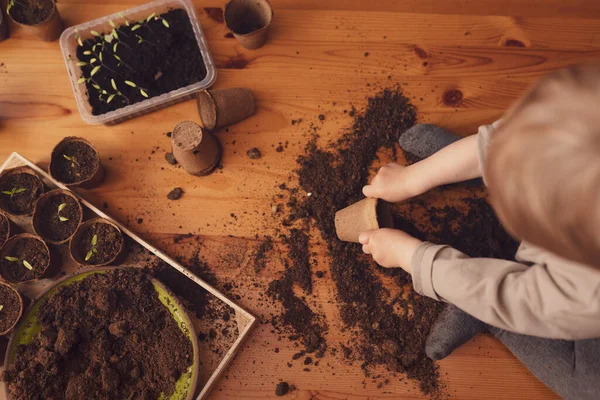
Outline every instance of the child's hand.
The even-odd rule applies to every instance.
[[[363,189],[363,193],[366,197],[379,198],[391,202],[399,202],[410,198],[420,194],[412,186],[409,173],[410,169],[399,164],[391,163],[380,168],[378,172],[369,185],[366,185]]]
[[[373,259],[380,265],[386,268],[401,268],[410,273],[410,266],[413,255],[417,248],[422,242],[400,230],[388,229],[381,229],[363,232],[358,239],[363,246],[363,252],[372,255]]]

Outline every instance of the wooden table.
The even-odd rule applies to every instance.
[[[165,134],[183,119],[199,120],[192,100],[113,127],[86,125],[80,120],[57,42],[46,44],[25,36],[13,27],[10,40],[0,43],[0,160],[16,150],[35,162],[47,162],[51,148],[64,136],[75,135],[86,137],[98,147],[109,173],[105,184],[84,196],[100,207],[106,201],[112,215],[176,257],[198,248],[221,282],[256,279],[264,285],[255,289],[247,285],[239,290],[241,305],[267,319],[272,305],[260,300],[260,291],[284,269],[277,256],[260,276],[250,276],[252,257],[258,243],[254,235],[272,234],[277,228],[270,216],[274,186],[286,181],[306,140],[307,125],[322,113],[326,117],[321,134],[325,139],[336,137],[351,119],[342,112],[354,103],[359,109],[376,89],[401,83],[419,108],[420,120],[438,124],[464,134],[472,134],[479,125],[496,119],[531,82],[544,73],[573,63],[600,60],[600,3],[594,0],[547,0],[409,0],[399,1],[317,0],[273,0],[275,17],[268,45],[256,51],[247,51],[227,37],[224,25],[210,18],[202,7],[223,7],[223,0],[194,1],[219,69],[216,87],[248,86],[258,97],[259,111],[256,116],[218,135],[224,144],[223,171],[198,179],[166,164],[163,153],[171,147]],[[308,374],[298,362],[290,369],[286,364],[296,350],[292,343],[278,340],[268,323],[257,328],[212,395],[213,399],[274,397],[275,384],[283,379],[299,388],[287,398],[308,399],[374,399],[421,398],[414,385],[397,379],[377,390],[377,382],[366,380],[358,364],[351,367],[327,357]],[[489,337],[479,337],[441,363],[443,378],[453,399],[548,399],[556,397],[530,374],[504,347]],[[68,26],[141,4],[144,0],[59,0],[59,10]],[[331,325],[336,325],[335,288],[329,279],[315,283],[314,298],[321,303]],[[184,188],[185,196],[178,202],[169,202],[165,196],[175,185]],[[190,232],[200,237],[199,246],[191,239],[174,245],[173,235]],[[444,103],[444,94],[453,90],[463,94],[460,104]],[[245,151],[258,146],[264,158],[252,162]],[[281,142],[290,141],[290,147],[280,154],[273,149]],[[304,124],[292,126],[291,119],[304,118]],[[324,249],[320,249],[319,263],[325,265]],[[335,328],[329,338],[336,340]]]

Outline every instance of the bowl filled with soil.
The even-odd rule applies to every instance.
[[[55,0],[8,0],[7,13],[13,21],[19,25],[25,30],[45,41],[54,41],[59,37],[62,31],[62,22],[56,5]]]
[[[28,233],[23,233],[11,237],[4,245],[0,251],[0,274],[3,279],[12,283],[18,283],[31,281],[39,279],[47,269],[50,264],[51,257],[49,249],[45,242],[39,237]]]
[[[159,282],[135,268],[96,268],[80,274],[64,278],[38,297],[26,312],[9,343],[5,361],[6,370],[3,377],[8,398],[124,399],[133,398],[183,400],[191,400],[195,394],[198,376],[199,361],[197,336],[187,313],[179,301]]]
[[[25,167],[19,167],[7,170],[0,174],[0,208],[11,215],[18,216],[28,216],[32,214],[37,200],[44,192],[44,184],[35,172],[29,168]]]
[[[57,189],[46,193],[40,197],[36,204],[33,216],[33,228],[36,234],[43,238],[48,243],[58,245],[67,242],[73,235],[82,222],[83,216],[83,209],[77,197],[67,190]]]
[[[123,234],[117,225],[103,218],[95,218],[82,223],[72,237],[69,246],[69,251],[71,256],[75,262],[82,266],[103,266],[116,263],[123,254],[125,249]]]
[[[12,233],[12,225],[10,220],[6,214],[0,211],[0,247],[1,249],[4,244],[4,243],[8,240]]]
[[[21,297],[17,291],[8,284],[0,282],[0,336],[6,335],[14,328],[21,317],[23,312],[23,302]]]
[[[80,187],[88,189],[93,188],[101,184],[104,179],[105,173],[104,167],[102,166],[99,153],[91,143],[84,139],[79,137],[65,137],[54,148],[51,154],[51,159],[49,167],[49,174],[56,180],[70,187]]]
[[[61,38],[61,46],[80,113],[84,121],[91,124],[113,124],[166,107],[172,104],[192,98],[195,93],[212,85],[216,78],[216,70],[194,10],[191,0],[160,0],[66,29]]]

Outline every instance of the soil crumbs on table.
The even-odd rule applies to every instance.
[[[336,286],[341,318],[354,337],[348,346],[341,345],[344,355],[350,362],[359,360],[367,376],[371,367],[383,365],[392,373],[398,372],[417,381],[422,392],[435,396],[440,395],[441,385],[438,366],[425,355],[425,343],[431,327],[444,304],[421,296],[412,289],[410,275],[401,270],[387,270],[380,267],[362,253],[360,245],[338,241],[336,236],[334,218],[336,212],[363,198],[362,188],[368,181],[371,165],[378,157],[378,152],[387,148],[395,161],[398,137],[416,123],[416,110],[398,89],[387,89],[368,99],[368,105],[362,113],[352,109],[353,124],[340,138],[323,148],[318,147],[318,129],[312,128],[313,137],[298,160],[299,168],[297,172],[300,189],[289,189],[288,211],[283,222],[284,226],[297,226],[300,220],[313,224],[319,229],[322,238],[327,244],[331,275]],[[514,255],[518,246],[499,224],[485,199],[462,199],[463,205],[471,208],[465,215],[463,208],[451,203],[442,207],[433,207],[426,197],[404,202],[406,209],[395,216],[398,227],[419,238],[452,245],[472,256],[482,256],[511,259]],[[311,335],[321,349],[328,347],[323,336],[327,329],[322,316],[312,310],[305,301],[294,294],[293,283],[303,284],[298,279],[298,271],[311,270],[303,255],[309,254],[307,235],[293,228],[288,240],[290,262],[282,278],[271,282],[270,292],[282,302],[284,309],[281,319],[272,321],[275,326],[281,322],[295,333],[305,346],[309,345]],[[393,296],[380,279],[384,275],[392,276],[401,290]],[[410,211],[420,207],[427,211],[421,214],[421,221],[411,220]],[[303,289],[311,290],[306,282]],[[454,187],[440,189],[452,191]]]
[[[3,379],[8,382],[11,395],[15,398],[63,398],[69,400],[89,398],[100,399],[120,399],[133,398],[158,399],[162,393],[168,398],[174,391],[176,381],[193,363],[193,352],[191,342],[182,332],[168,310],[159,300],[151,281],[146,275],[131,269],[123,269],[103,274],[95,274],[69,286],[63,286],[42,305],[39,316],[41,331],[30,344],[20,347],[16,360],[3,375]]]
[[[116,30],[117,40],[113,40],[105,50],[104,35],[111,32],[101,32],[100,37],[86,40],[77,48],[77,59],[88,64],[81,67],[84,79],[90,78],[93,71],[93,79],[86,81],[87,92],[93,115],[101,115],[141,101],[173,91],[203,80],[208,75],[188,14],[182,9],[173,9],[166,13],[149,17],[145,20],[121,25]],[[102,64],[97,64],[99,54],[103,54]]]

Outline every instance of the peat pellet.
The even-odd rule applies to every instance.
[[[276,385],[275,394],[277,396],[282,396],[286,395],[289,391],[290,388],[288,383],[286,382],[281,382]]]
[[[103,182],[105,174],[105,170],[101,162],[99,153],[92,144],[85,139],[80,137],[65,137],[56,145],[52,151],[50,164],[48,170],[50,175],[56,180],[70,187],[79,187],[90,189],[98,186]]]
[[[268,32],[274,15],[272,7],[268,0],[232,0],[226,4],[224,11],[224,19],[226,26],[233,34],[240,44],[247,49],[252,50],[259,48],[266,42],[268,36]]]
[[[12,5],[8,14],[13,21],[22,27],[22,30],[36,36],[43,41],[53,41],[59,38],[63,28],[62,22],[56,4],[55,0],[18,0]]]
[[[253,160],[260,159],[262,155],[261,154],[260,150],[256,148],[251,148],[253,149],[248,150],[247,154],[248,158],[253,159]]]
[[[253,115],[256,111],[255,99],[251,91],[246,88],[227,88],[229,89],[206,90],[199,92],[197,96],[197,106],[203,129],[204,128],[211,131],[239,122]]]
[[[208,175],[214,171],[218,164],[221,158],[222,150],[220,144],[216,138],[208,132],[204,132],[199,125],[191,121],[183,121],[174,128],[172,135],[172,148],[173,154],[178,163],[189,173],[193,175],[200,176]]]
[[[174,156],[173,153],[168,152],[166,153],[165,154],[165,158],[167,162],[171,165],[176,165],[177,163],[177,161]]]
[[[118,226],[110,221],[102,218],[96,218],[83,222],[72,237],[69,244],[69,253],[73,260],[82,266],[96,266],[115,265],[125,252],[125,245],[123,235]]]
[[[44,241],[39,237],[28,233],[23,233],[12,237],[5,243],[0,252],[0,274],[5,281],[16,283],[26,282],[39,279],[47,269],[50,264],[50,252],[48,247]]]
[[[40,197],[35,206],[32,222],[35,233],[51,244],[61,244],[67,242],[75,232],[83,220],[83,210],[78,198],[68,190],[57,189],[46,193]]]
[[[181,188],[177,187],[172,190],[167,194],[167,198],[170,200],[178,200],[182,197],[183,191]]]

